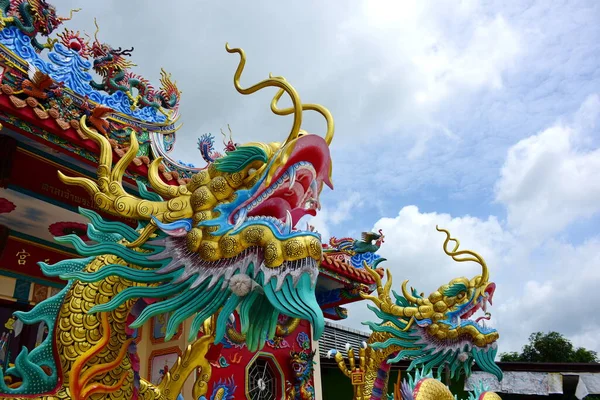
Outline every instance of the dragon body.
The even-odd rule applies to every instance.
[[[56,240],[71,243],[83,258],[63,261],[53,265],[39,263],[44,273],[65,279],[68,283],[59,294],[39,304],[32,311],[16,314],[26,324],[45,322],[52,334],[31,352],[24,348],[0,382],[0,398],[71,399],[177,399],[187,376],[200,368],[193,392],[195,400],[206,396],[212,367],[205,354],[223,339],[230,314],[237,310],[246,345],[253,352],[285,327],[277,325],[281,316],[310,321],[315,339],[321,335],[325,323],[314,293],[319,263],[322,256],[320,238],[313,232],[296,229],[295,225],[304,215],[317,213],[310,205],[315,203],[324,185],[330,185],[331,161],[328,148],[333,136],[333,122],[328,111],[318,105],[302,104],[294,88],[283,77],[272,77],[248,88],[242,87],[239,82],[245,63],[244,51],[227,47],[227,52],[239,54],[240,62],[234,76],[235,87],[241,94],[251,94],[268,86],[279,89],[270,107],[277,115],[294,115],[293,126],[286,140],[280,143],[249,143],[237,147],[194,176],[187,185],[169,186],[159,178],[159,158],[149,165],[148,176],[154,193],[138,182],[139,197],[127,193],[122,186],[122,175],[136,155],[139,145],[132,131],[128,151],[114,165],[110,143],[106,137],[87,126],[85,115],[80,121],[82,131],[100,147],[97,180],[58,174],[63,183],[85,187],[100,210],[139,221],[137,230],[119,222],[106,221],[94,212],[82,209],[81,213],[90,219],[87,235],[93,242],[84,242],[76,235],[63,236]],[[139,362],[130,333],[153,316],[169,314],[165,340],[172,338],[184,320],[191,320],[189,339],[191,343],[158,386],[139,378]],[[302,112],[307,109],[319,112],[328,121],[325,138],[300,131]],[[285,92],[291,97],[293,108],[279,109],[276,103]],[[221,398],[231,391],[230,382],[225,382],[213,398]],[[197,338],[202,327],[205,335]]]
[[[73,13],[80,10],[72,10],[69,18],[58,17],[55,8],[44,0],[0,0],[0,28],[14,26],[30,38],[33,46],[39,52],[46,48],[51,48],[55,42],[48,39],[48,43],[42,44],[36,38],[37,34],[47,37],[61,25],[65,21],[70,19]]]
[[[67,29],[58,35],[62,45],[79,54],[82,58],[91,61],[93,70],[101,77],[100,83],[93,80],[89,82],[92,88],[112,94],[118,92],[124,93],[130,101],[132,109],[150,107],[164,113],[163,109],[172,110],[178,108],[181,92],[171,79],[171,75],[161,69],[160,89],[155,89],[151,83],[145,78],[132,72],[130,68],[136,66],[129,58],[133,49],[114,48],[106,43],[100,43],[97,36],[99,29],[96,23],[97,29],[94,36],[94,41],[91,43],[80,36],[79,32],[74,32]]]
[[[471,279],[456,278],[426,297],[406,288],[407,280],[402,284],[402,295],[394,293],[394,301],[390,296],[392,280],[388,269],[386,285],[382,285],[380,276],[373,269],[367,268],[377,283],[377,296],[362,294],[363,298],[371,300],[376,306],[368,306],[381,321],[365,323],[373,331],[368,340],[359,351],[359,363],[355,362],[353,349],[348,349],[348,366],[340,352],[334,349],[330,351],[344,374],[353,380],[356,400],[377,400],[386,398],[390,364],[409,357],[412,361],[408,370],[423,368],[425,374],[436,368],[440,378],[444,365],[448,367],[452,377],[462,372],[469,375],[474,362],[483,370],[493,374],[502,380],[502,372],[494,362],[497,351],[496,341],[499,336],[496,330],[479,322],[482,318],[470,319],[479,309],[487,312],[488,302],[491,306],[496,284],[489,282],[488,268],[482,257],[468,250],[458,250],[458,242],[443,229],[447,236],[443,250],[456,261],[474,261],[481,265],[482,273]],[[420,396],[420,400],[439,399],[434,396]],[[426,383],[423,389],[437,383]],[[450,242],[456,243],[452,249],[448,247]]]
[[[314,388],[311,383],[314,370],[314,363],[313,359],[316,353],[315,351],[304,350],[300,352],[291,352],[290,365],[294,375],[295,380],[288,390],[286,400],[314,400],[315,396]]]
[[[108,45],[96,40],[90,49],[90,54],[93,59],[93,69],[102,77],[102,81],[98,83],[92,80],[90,84],[94,89],[106,91],[110,94],[120,91],[125,93],[132,103],[131,109],[149,107],[157,109],[174,109],[179,103],[181,93],[171,78],[165,71],[161,69],[161,88],[157,91],[148,80],[139,75],[133,73],[127,69],[135,65],[125,57],[130,56],[133,49],[115,49]]]
[[[417,370],[413,376],[411,376],[400,385],[395,386],[394,396],[388,396],[389,400],[428,400],[432,399],[439,400],[456,400],[456,396],[453,395],[447,386],[440,381],[434,378],[431,372],[423,374],[423,370]],[[466,400],[501,400],[500,396],[493,392],[488,391],[483,385],[475,389]]]

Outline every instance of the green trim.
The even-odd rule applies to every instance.
[[[226,155],[214,161],[214,165],[217,171],[231,173],[242,171],[247,166],[257,160],[264,163],[268,160],[266,152],[262,149],[256,146],[241,146],[232,151],[226,153]]]
[[[15,283],[15,285],[12,297],[16,299],[17,303],[29,303],[29,296],[31,289],[31,281],[26,279],[22,279],[18,278]]]
[[[49,281],[39,278],[21,274],[10,271],[5,270],[0,268],[0,276],[11,277],[20,280],[25,280],[34,283],[57,288],[63,288],[67,283],[61,285],[60,283]]]
[[[81,258],[81,256],[77,253],[75,249],[57,244],[55,243],[46,241],[42,239],[19,232],[13,230],[9,230],[9,236],[12,236],[21,239],[33,242],[33,243],[42,245],[60,251],[65,252],[72,256],[72,258]]]
[[[453,297],[458,295],[458,294],[462,292],[466,292],[468,288],[467,287],[464,283],[455,283],[453,284],[444,291],[444,295],[449,297]]]

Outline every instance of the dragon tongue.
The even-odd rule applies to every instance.
[[[317,213],[315,209],[296,208],[291,211],[292,221],[292,226],[296,226],[296,225],[300,219],[306,215],[316,216],[316,212]]]

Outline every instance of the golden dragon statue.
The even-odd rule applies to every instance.
[[[270,105],[275,115],[293,115],[293,125],[287,138],[281,143],[249,143],[238,146],[195,175],[187,185],[169,186],[159,178],[160,158],[149,166],[148,176],[153,192],[138,182],[139,197],[128,193],[122,185],[123,174],[136,155],[138,144],[135,133],[131,133],[129,150],[114,165],[111,147],[105,136],[87,126],[85,116],[80,121],[82,131],[101,148],[96,180],[59,174],[63,183],[85,187],[98,208],[113,215],[140,221],[137,230],[121,222],[107,221],[92,210],[79,209],[91,222],[88,226],[89,243],[74,234],[56,239],[71,244],[83,258],[62,261],[52,265],[39,263],[45,275],[62,277],[68,283],[60,293],[40,303],[29,312],[19,312],[15,315],[25,324],[47,323],[51,334],[34,350],[23,349],[12,367],[0,376],[0,399],[177,399],[188,376],[199,368],[201,372],[194,385],[194,399],[202,398],[207,392],[211,366],[205,356],[211,344],[220,342],[225,333],[227,319],[236,309],[241,321],[241,334],[251,352],[259,349],[277,333],[295,326],[278,326],[279,315],[310,321],[315,339],[320,337],[324,327],[323,315],[317,303],[314,292],[322,250],[319,234],[295,228],[297,223],[304,215],[315,215],[319,207],[319,196],[325,184],[332,188],[330,146],[334,131],[333,118],[321,105],[302,103],[296,90],[282,77],[273,76],[247,88],[239,84],[246,60],[243,50],[226,46],[226,51],[240,55],[240,60],[234,75],[234,85],[239,93],[246,95],[271,87],[278,89]],[[141,327],[150,317],[169,313],[166,329],[166,341],[174,335],[183,321],[191,319],[190,344],[158,386],[140,378],[136,352],[127,328]],[[325,137],[301,131],[303,113],[307,110],[317,112],[326,119]],[[278,101],[287,92],[293,107],[279,108]],[[199,330],[204,326],[205,335],[197,340]]]
[[[395,390],[395,395],[388,398],[400,400],[453,400],[454,396],[445,385],[431,375],[433,369],[437,367],[437,378],[447,367],[452,378],[463,372],[469,376],[474,362],[481,369],[494,375],[501,381],[502,372],[494,361],[497,351],[498,331],[484,323],[492,317],[487,308],[492,304],[496,284],[489,281],[489,271],[484,259],[478,254],[469,250],[459,250],[459,241],[451,237],[447,230],[436,228],[447,235],[443,248],[446,254],[458,262],[474,261],[482,267],[481,274],[470,279],[463,277],[454,279],[426,297],[412,288],[407,290],[407,280],[402,283],[402,296],[393,291],[394,301],[390,295],[392,280],[391,272],[387,270],[387,281],[384,286],[377,272],[364,266],[377,283],[377,296],[362,293],[362,297],[373,302],[375,306],[368,306],[381,321],[377,323],[365,322],[373,332],[358,351],[358,363],[353,349],[347,346],[348,362],[344,360],[342,353],[331,349],[328,356],[334,356],[339,368],[352,382],[355,400],[374,400],[387,399],[388,378],[391,364],[402,359],[412,360],[408,371],[417,369],[417,375],[402,383],[402,387]],[[482,389],[471,396],[478,400],[490,400],[499,399],[499,395]],[[485,315],[472,319],[480,309]],[[451,242],[455,245],[449,248]]]

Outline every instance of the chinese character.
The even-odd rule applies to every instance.
[[[17,262],[18,262],[19,265],[25,265],[27,260],[26,259],[26,258],[31,255],[24,249],[16,253],[16,255],[18,258]]]

